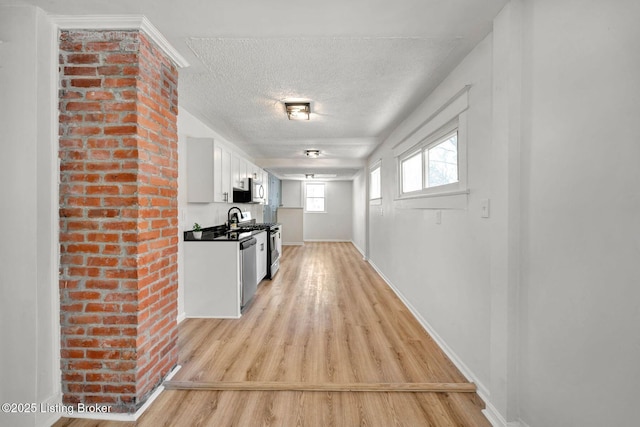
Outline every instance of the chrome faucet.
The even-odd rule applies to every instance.
[[[239,218],[241,218],[242,216],[242,212],[240,208],[233,206],[235,207],[231,207],[228,212],[228,226],[230,227],[232,222],[239,222]],[[240,211],[240,217],[238,217],[236,214],[236,221],[232,221],[231,216],[231,211],[235,209],[236,211],[237,209],[239,213]]]

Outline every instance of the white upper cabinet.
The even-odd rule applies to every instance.
[[[268,197],[268,173],[256,165],[231,150],[224,145],[210,138],[187,138],[187,202],[192,203],[233,203],[233,188],[248,190],[247,185],[247,177],[262,183],[264,189],[264,195],[260,204],[266,204]]]
[[[218,143],[214,143],[214,201],[217,202],[231,203],[232,199],[232,172],[231,174],[232,156],[231,151],[224,146]]]
[[[261,178],[262,184],[264,188],[264,198],[262,204],[268,204],[269,192],[269,179],[267,171],[261,170]]]
[[[231,168],[232,180],[232,188],[244,189],[246,190],[244,181],[243,181],[246,176],[246,160],[235,153],[232,153],[232,164]]]
[[[245,182],[247,178],[252,178],[251,171],[251,164],[247,159],[243,158],[241,160],[241,171],[243,179]]]
[[[210,203],[214,201],[214,145],[212,139],[204,138],[187,138],[187,201],[191,203]]]
[[[252,163],[248,162],[248,170],[249,178],[251,178],[254,180],[261,181],[262,170],[256,165]]]

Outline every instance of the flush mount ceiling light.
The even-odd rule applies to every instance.
[[[315,158],[319,157],[320,153],[320,150],[305,150],[305,155],[310,158]]]
[[[310,120],[310,102],[285,102],[285,106],[286,110],[289,120]]]

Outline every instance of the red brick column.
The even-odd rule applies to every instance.
[[[62,384],[65,403],[110,404],[113,412],[135,412],[177,363],[177,161],[177,68],[141,31],[62,31],[60,37],[60,150],[61,352]]]

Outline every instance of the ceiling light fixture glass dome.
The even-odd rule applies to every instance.
[[[310,120],[310,102],[285,102],[285,107],[287,114],[289,120]]]

